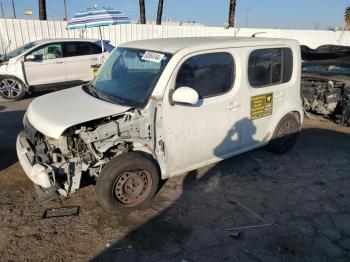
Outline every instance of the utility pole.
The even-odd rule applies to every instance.
[[[246,12],[245,23],[245,28],[248,28],[248,20],[249,12],[251,8],[249,7],[250,8],[246,8]]]
[[[1,7],[2,17],[5,18],[4,13],[2,2],[0,4]]]
[[[16,19],[16,14],[15,7],[14,0],[12,0],[12,4],[13,12],[14,19]]]
[[[65,15],[64,20],[67,21],[67,7],[66,0],[64,0],[64,13]]]

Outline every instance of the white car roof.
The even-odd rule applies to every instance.
[[[293,45],[299,45],[296,40],[274,38],[248,37],[187,37],[185,38],[166,38],[143,40],[136,41],[130,42],[120,45],[120,47],[125,47],[130,48],[150,50],[162,52],[167,53],[175,53],[183,49],[192,48],[204,49],[223,48],[233,47],[254,46],[290,44]]]
[[[68,42],[72,41],[85,42],[92,42],[94,43],[102,41],[100,39],[96,39],[80,38],[56,38],[54,39],[43,39],[35,41],[35,43],[40,44],[56,42]],[[109,40],[102,40],[105,42],[109,42]]]

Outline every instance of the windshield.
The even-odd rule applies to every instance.
[[[21,54],[37,45],[37,43],[35,42],[31,42],[15,49],[10,52],[3,55],[2,58],[7,60],[15,57]]]
[[[308,73],[327,74],[334,74],[341,75],[350,76],[350,65],[336,65],[328,64],[326,65],[304,65],[302,70],[304,73]]]
[[[140,108],[145,106],[159,78],[172,55],[143,50],[139,50],[126,48],[119,48],[114,51],[111,54],[99,71],[97,75],[91,84],[90,91],[99,98],[109,102]]]

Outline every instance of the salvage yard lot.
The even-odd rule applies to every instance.
[[[15,138],[20,127],[23,115],[31,99],[13,103],[0,102],[0,261],[85,261],[89,260],[102,261],[296,261],[349,261],[350,254],[350,128],[340,126],[319,117],[305,121],[300,139],[291,152],[284,155],[275,155],[263,149],[256,150],[167,181],[151,204],[145,209],[124,214],[109,215],[95,202],[94,186],[87,186],[69,198],[56,200],[43,206],[35,203],[35,192],[32,184],[26,177],[18,163],[15,152]],[[80,206],[80,214],[75,217],[41,219],[45,209],[63,206]],[[232,231],[224,230],[236,227],[261,225],[261,221],[237,202],[243,205],[273,225]]]

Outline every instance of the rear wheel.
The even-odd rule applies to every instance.
[[[299,121],[296,118],[292,113],[291,113],[282,118],[282,119],[277,126],[275,130],[272,138],[270,144],[269,142],[268,148],[271,152],[278,153],[285,153],[289,151],[294,145],[300,132],[301,128]]]
[[[6,100],[9,101],[16,101],[22,99],[25,95],[26,92],[24,84],[18,79],[14,77],[8,76],[0,78],[0,96]]]
[[[132,152],[116,157],[109,162],[103,169],[97,180],[96,191],[97,200],[99,204],[109,211],[117,211],[122,209],[126,210],[135,209],[143,206],[151,200],[155,194],[159,183],[159,173],[155,164],[150,160],[138,153],[134,152]]]

